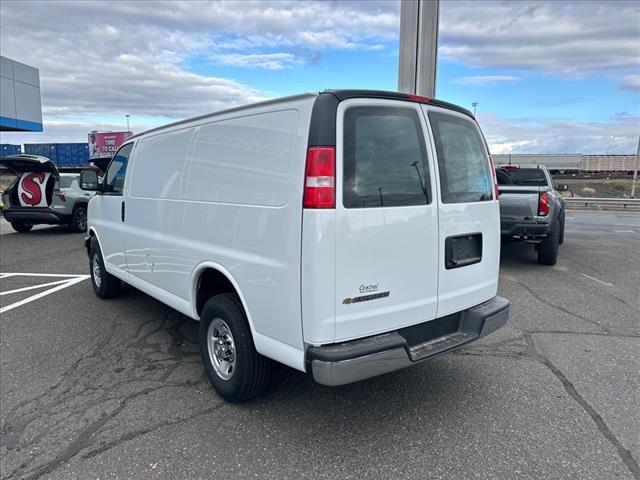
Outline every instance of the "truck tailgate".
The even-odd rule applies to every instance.
[[[499,200],[500,207],[501,221],[504,225],[524,222],[529,223],[536,223],[538,210],[539,195],[544,188],[542,187],[501,186]]]

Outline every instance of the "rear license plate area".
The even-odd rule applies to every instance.
[[[445,241],[445,267],[447,270],[471,265],[480,262],[482,258],[482,233],[475,233],[473,234],[467,234],[449,237]]]

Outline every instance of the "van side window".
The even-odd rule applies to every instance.
[[[438,160],[442,203],[462,203],[484,201],[492,200],[492,176],[490,170],[487,151],[483,140],[475,124],[469,120],[454,116],[431,111],[428,115],[432,127]]]
[[[431,195],[427,153],[423,131],[417,112],[411,108],[391,107],[351,107],[344,112],[344,168],[343,205],[347,208],[362,208],[424,205],[429,204]]]
[[[106,192],[122,193],[128,161],[133,145],[133,143],[129,143],[121,148],[112,159],[107,170],[105,181]]]

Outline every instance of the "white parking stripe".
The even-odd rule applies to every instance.
[[[22,276],[45,277],[52,277],[69,278],[82,277],[88,275],[74,274],[61,274],[39,273],[27,273],[23,272],[7,273],[0,273],[0,278],[12,276]]]
[[[49,282],[52,283],[60,283],[52,288],[6,306],[0,308],[0,314],[1,314],[44,297],[71,286],[90,278],[89,275],[54,274],[34,274],[12,273],[10,274],[0,274],[4,277],[9,276],[23,276],[46,277],[63,277],[66,279],[61,282]]]
[[[58,280],[58,281],[41,284],[25,287],[12,290],[4,292],[0,292],[0,296],[12,294],[30,290],[42,288],[67,282],[70,280]]]
[[[584,274],[580,274],[583,276],[587,278],[597,282],[603,285],[608,286],[613,286],[613,284],[608,282],[603,281],[591,276]]]

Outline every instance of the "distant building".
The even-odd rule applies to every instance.
[[[43,131],[40,85],[38,69],[10,59],[0,55],[0,131],[15,131],[38,132]]]

